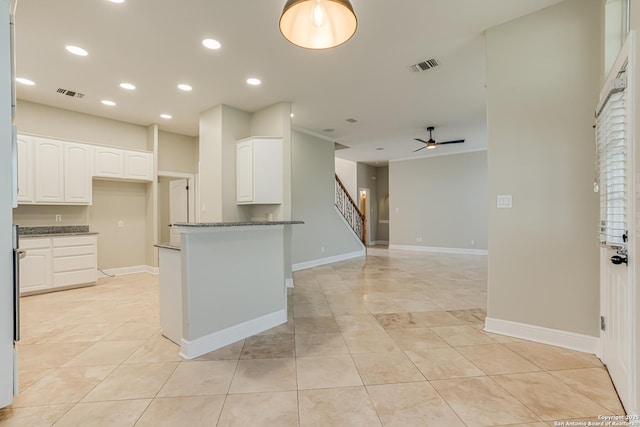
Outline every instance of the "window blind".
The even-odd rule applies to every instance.
[[[617,90],[611,93],[597,117],[596,127],[597,145],[597,164],[599,181],[598,185],[600,194],[600,243],[617,248],[626,248],[626,242],[627,224],[627,181],[626,119],[627,97],[624,85],[620,84]]]

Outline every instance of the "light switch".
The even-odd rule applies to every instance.
[[[497,208],[512,208],[512,195],[497,195]]]

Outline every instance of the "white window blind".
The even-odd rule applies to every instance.
[[[596,126],[597,130],[598,184],[600,195],[600,242],[609,246],[626,248],[626,243],[623,237],[627,232],[627,193],[626,170],[627,166],[626,133],[626,125],[627,91],[623,89],[612,92],[598,115]]]

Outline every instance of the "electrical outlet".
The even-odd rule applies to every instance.
[[[422,237],[417,237],[416,240],[416,242],[421,243],[422,243]]]
[[[400,212],[400,208],[397,207],[394,209],[395,213],[399,213]]]
[[[472,246],[475,245],[475,240],[471,240],[470,243]]]
[[[62,216],[60,214],[56,214],[55,217],[55,222],[61,222],[62,220]]]
[[[122,228],[124,225],[123,221],[121,220],[119,220],[118,223],[118,228]]]
[[[321,248],[321,253],[324,253],[325,252],[325,248],[323,245]]]

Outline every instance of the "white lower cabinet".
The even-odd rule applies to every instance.
[[[20,262],[20,293],[29,292],[42,291],[50,289],[52,285],[52,263],[51,238],[35,238],[33,239],[24,239],[20,241],[20,249],[26,250],[26,256]]]
[[[25,239],[20,240],[20,248],[26,250],[26,257],[20,261],[20,288],[21,294],[26,292],[47,291],[83,284],[94,284],[97,279],[97,239],[95,235],[86,236],[68,236]]]

